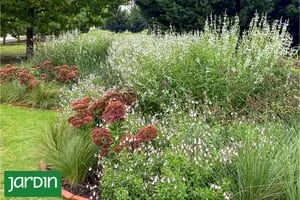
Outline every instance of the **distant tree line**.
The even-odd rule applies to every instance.
[[[196,29],[200,30],[203,28],[206,18],[212,14],[218,16],[224,15],[225,11],[228,16],[233,16],[237,15],[239,16],[241,31],[247,29],[249,23],[256,12],[260,14],[264,13],[268,14],[268,18],[271,22],[276,19],[289,20],[289,31],[293,37],[293,45],[299,44],[299,0],[136,0],[135,2],[141,11],[141,13],[150,25],[157,24],[162,30],[167,29],[171,26],[174,27],[176,32],[188,32]]]
[[[0,14],[1,30],[0,32],[2,37],[9,33],[15,36],[26,33],[27,39],[26,54],[29,58],[33,53],[33,37],[36,32],[42,35],[49,34],[53,34],[57,35],[63,31],[78,29],[85,33],[92,26],[101,26],[106,29],[116,32],[128,31],[137,32],[155,25],[159,26],[163,30],[167,30],[171,25],[176,32],[186,32],[196,30],[202,30],[206,19],[212,14],[217,17],[226,14],[230,16],[239,15],[241,31],[247,29],[249,23],[255,12],[260,13],[267,13],[270,21],[277,19],[289,20],[289,31],[293,37],[293,45],[299,44],[299,0],[131,0],[50,0],[1,0],[0,3],[1,10]],[[130,9],[124,10],[120,9],[120,5],[126,5],[131,4]]]
[[[110,17],[105,20],[104,25],[104,29],[106,29],[116,33],[121,32],[127,31],[134,32],[139,32],[143,30],[148,28],[148,24],[147,21],[142,14],[140,10],[137,6],[133,5],[126,5],[128,6],[119,7],[118,11]]]

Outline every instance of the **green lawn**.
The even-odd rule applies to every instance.
[[[0,129],[1,133],[0,142],[0,151],[1,159],[0,167],[1,171],[0,174],[1,178],[0,195],[1,200],[3,197],[3,171],[8,170],[38,170],[39,165],[39,161],[35,156],[37,151],[36,146],[34,142],[37,135],[43,134],[43,130],[47,125],[51,121],[55,120],[57,114],[53,111],[35,109],[5,105],[0,105]],[[4,198],[5,199],[32,199],[30,198]],[[58,199],[56,198],[41,198],[44,199]],[[37,198],[32,198],[33,199],[37,200]]]
[[[26,50],[26,46],[25,42],[21,42],[23,43],[16,43],[10,44],[0,45],[0,52],[1,56],[12,56],[21,55],[25,55]]]

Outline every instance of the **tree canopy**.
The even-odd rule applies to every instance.
[[[246,29],[252,17],[254,16],[255,12],[260,13],[267,13],[269,20],[273,20],[283,18],[283,20],[289,19],[290,26],[289,27],[289,31],[293,36],[294,40],[294,44],[299,44],[299,0],[210,0],[212,1],[204,0],[136,0],[136,3],[139,7],[143,15],[148,21],[150,24],[156,23],[163,29],[167,29],[171,26],[174,27],[176,32],[182,32],[191,31],[197,29],[203,29],[205,19],[211,15],[225,15],[225,11],[228,16],[233,16],[238,15],[240,20],[240,26],[242,31]]]
[[[33,54],[33,40],[34,33],[45,34],[53,33],[57,34],[61,31],[77,28],[84,30],[93,25],[100,25],[105,17],[109,16],[111,12],[118,8],[118,6],[124,2],[128,2],[125,0],[50,0],[1,0],[1,35],[5,35],[8,33],[12,32],[21,27],[27,30],[26,31],[27,40],[26,53],[27,57]]]

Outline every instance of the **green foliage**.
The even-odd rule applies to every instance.
[[[62,31],[70,30],[78,28],[81,30],[87,30],[94,25],[100,25],[105,17],[109,16],[111,12],[115,11],[120,4],[124,2],[123,0],[106,1],[94,1],[88,2],[80,0],[54,0],[50,1],[44,0],[28,0],[22,1],[14,0],[6,1],[1,1],[1,35],[6,35],[7,33],[21,29],[26,30],[27,41],[26,50],[26,56],[30,58],[33,54],[34,46],[33,40],[34,32],[44,35],[49,34],[53,34],[57,35]]]
[[[146,21],[141,14],[139,8],[135,6],[126,11],[120,10],[114,15],[106,20],[104,26],[105,29],[118,33],[119,32],[123,32],[127,30],[134,33],[139,32],[147,28],[147,23]]]
[[[1,90],[0,101],[2,103],[9,103],[22,102],[27,94],[27,90],[26,86],[22,85],[17,81],[11,81],[13,82],[1,83],[0,86],[0,92]]]
[[[61,65],[66,64],[79,66],[82,74],[87,75],[93,72],[98,74],[104,79],[108,79],[107,74],[109,69],[107,69],[105,65],[106,59],[108,53],[108,49],[111,43],[111,34],[107,32],[100,32],[80,35],[74,34],[67,34],[63,35],[56,39],[49,40],[44,43],[40,43],[38,46],[38,50],[30,62],[35,63],[40,63],[45,60],[50,60],[56,65]]]
[[[0,48],[1,56],[17,56],[24,55],[25,53],[25,44],[23,43],[19,43],[15,44],[1,45]]]
[[[40,135],[37,141],[39,145],[40,158],[44,160],[49,167],[56,170],[62,171],[63,176],[72,184],[78,183],[82,183],[85,179],[87,175],[89,167],[93,166],[95,159],[94,155],[97,153],[97,149],[95,145],[91,142],[92,140],[90,134],[86,132],[81,132],[72,128],[66,121],[62,120],[59,122],[51,123],[45,133]]]
[[[271,1],[267,0],[256,0],[248,1],[234,0],[236,1],[228,0],[196,1],[196,0],[181,1],[165,0],[137,0],[136,3],[140,8],[143,15],[154,28],[158,25],[161,29],[166,30],[168,29],[170,25],[174,27],[175,31],[180,33],[204,29],[205,21],[212,13],[216,15],[227,15],[231,17],[238,15],[240,19],[239,23],[242,31],[246,30],[252,18],[256,12],[261,13],[268,13],[270,22],[283,17],[285,20],[290,18],[290,25],[289,30],[294,38],[294,45],[299,44],[299,8],[299,2],[296,0],[275,0]]]
[[[238,17],[232,25],[226,17],[221,24],[215,20],[207,21],[204,32],[192,34],[175,35],[171,33],[160,37],[139,35],[140,36],[128,35],[120,41],[113,42],[108,61],[110,67],[120,72],[120,79],[131,86],[139,93],[141,104],[147,107],[151,106],[159,112],[163,106],[171,103],[173,99],[184,102],[186,98],[192,98],[200,102],[213,104],[226,112],[242,112],[246,115],[249,111],[268,112],[274,110],[275,113],[284,113],[288,110],[293,112],[298,108],[289,105],[291,101],[298,102],[294,97],[297,89],[295,84],[296,78],[292,81],[289,77],[291,63],[295,54],[289,47],[291,41],[289,35],[286,31],[286,25],[279,22],[269,25],[264,16],[260,19],[257,15],[251,22],[250,29],[240,38],[239,34]]]
[[[299,131],[300,129],[299,124],[299,120],[292,120],[292,123],[288,125],[288,129],[290,133],[290,135],[287,139],[286,145],[284,146],[283,151],[281,158],[284,162],[285,166],[284,168],[281,168],[282,172],[280,172],[285,174],[284,180],[285,198],[287,199],[296,200],[300,195],[300,138]]]
[[[299,126],[296,130],[286,129],[283,122],[275,123],[260,125],[251,125],[241,124],[237,126],[231,126],[231,130],[228,131],[235,136],[240,135],[241,147],[236,157],[229,163],[216,170],[223,175],[221,176],[217,176],[218,178],[222,177],[226,177],[232,180],[232,190],[234,199],[293,199],[297,194],[297,181],[298,173],[297,169],[299,161],[299,157],[295,156],[297,153],[297,141],[299,130]],[[294,131],[298,131],[295,138]],[[292,198],[285,198],[288,196]],[[298,121],[294,123],[300,123]]]
[[[44,108],[52,108],[57,107],[58,103],[59,89],[60,91],[61,86],[55,83],[41,83],[39,84],[31,90],[25,98],[24,101],[25,102],[33,107]]]
[[[209,126],[205,120],[207,116],[203,116],[198,112],[192,109],[189,115],[178,108],[173,104],[173,111],[158,120],[151,119],[161,131],[158,138],[151,144],[146,144],[139,150],[132,152],[122,151],[116,158],[107,157],[103,160],[103,164],[105,173],[101,180],[102,199],[222,199],[226,198],[233,199],[296,199],[298,194],[299,174],[298,168],[299,160],[299,150],[298,146],[299,138],[299,120],[295,119],[291,128],[286,128],[285,123],[281,122],[252,123],[239,119],[231,123],[216,123]],[[128,118],[127,126],[133,129],[140,123],[136,117]],[[147,123],[147,119],[142,123]]]
[[[104,28],[107,30],[111,30],[109,31],[115,32],[117,33],[126,31],[128,28],[128,17],[126,12],[118,11],[117,13],[105,21]]]

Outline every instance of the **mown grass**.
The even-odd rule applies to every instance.
[[[0,48],[1,56],[11,56],[20,55],[24,55],[26,50],[26,46],[25,42],[21,42],[23,43],[17,43],[1,45]]]
[[[39,170],[39,161],[36,156],[36,148],[34,144],[34,141],[38,135],[43,134],[45,126],[50,122],[56,120],[56,113],[53,111],[49,111],[6,105],[0,105],[0,125],[1,135],[0,139],[1,171],[1,180],[0,199],[3,199],[3,172],[6,170]],[[4,198],[6,199],[32,199],[30,198]],[[48,198],[51,199],[60,199],[58,198]]]

